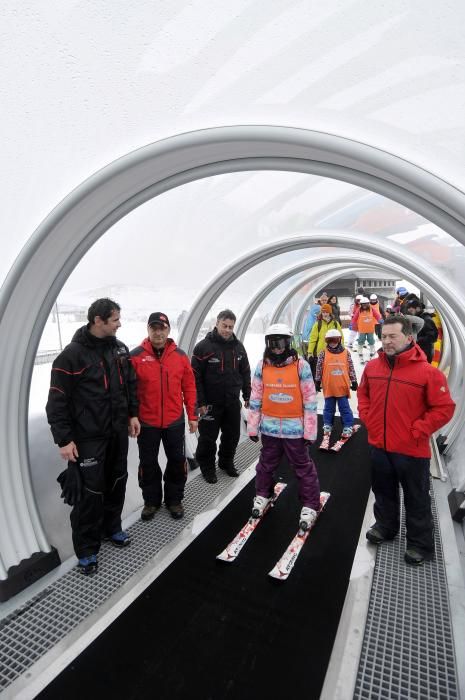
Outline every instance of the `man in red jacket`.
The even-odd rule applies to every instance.
[[[162,483],[162,472],[158,462],[159,446],[162,441],[167,460],[164,476],[164,501],[173,518],[178,519],[184,516],[182,502],[187,474],[184,437],[185,433],[184,405],[187,413],[189,430],[192,434],[197,428],[195,379],[188,357],[169,336],[170,326],[168,318],[163,312],[151,313],[148,320],[148,337],[131,352],[131,359],[137,378],[137,394],[140,405],[139,415],[141,430],[138,440],[140,462],[138,476],[145,504],[141,516],[142,520],[151,520],[160,508],[163,496]]]
[[[399,483],[403,488],[406,519],[406,541],[405,562],[419,566],[434,556],[433,522],[431,510],[429,469],[431,453],[430,438],[433,433],[451,420],[456,405],[451,398],[444,374],[429,364],[422,350],[413,340],[411,323],[406,317],[396,315],[386,318],[382,331],[382,347],[377,358],[367,364],[358,389],[359,415],[367,429],[372,463],[372,489],[375,496],[374,514],[377,522],[365,534],[370,543],[379,544],[395,537],[399,529]]]

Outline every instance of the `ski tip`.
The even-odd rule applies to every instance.
[[[219,553],[216,557],[217,560],[227,562],[229,563],[234,561],[235,559],[235,557],[231,557],[225,552]]]
[[[283,581],[287,580],[289,574],[288,573],[284,574],[279,571],[280,570],[275,571],[274,569],[268,573],[269,576],[275,580],[279,581]]]

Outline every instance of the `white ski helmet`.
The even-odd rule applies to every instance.
[[[325,340],[333,338],[341,338],[343,334],[339,330],[334,328],[327,331],[325,335]]]
[[[274,323],[276,324],[271,324],[268,328],[265,333],[265,337],[272,336],[279,336],[292,337],[293,333],[287,325],[283,323]]]
[[[357,294],[355,298],[356,300],[360,301],[363,297],[363,295],[361,294]]]
[[[369,299],[372,300],[376,300],[378,299],[377,295],[373,293],[373,294],[370,295]]]
[[[360,299],[360,304],[369,304],[369,298],[368,298],[364,296]]]

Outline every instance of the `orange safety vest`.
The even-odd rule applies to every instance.
[[[345,349],[340,353],[332,353],[326,348],[324,358],[322,382],[323,393],[325,397],[340,397],[345,396],[350,397],[350,385],[349,366],[347,356],[349,352]]]
[[[358,329],[359,333],[374,333],[375,326],[377,322],[375,318],[371,310],[365,311],[361,311],[358,318]]]
[[[262,413],[267,416],[281,418],[302,418],[304,413],[301,390],[300,389],[300,378],[298,372],[298,362],[294,362],[290,364],[280,367],[267,364],[263,366],[262,374],[263,384]]]

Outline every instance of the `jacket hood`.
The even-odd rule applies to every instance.
[[[217,342],[225,344],[236,344],[239,342],[234,332],[229,340],[225,340],[218,332],[216,328],[212,329],[214,330],[208,332],[206,338],[213,342]]]
[[[116,336],[108,336],[104,338],[99,338],[90,333],[88,324],[79,328],[75,333],[72,338],[72,342],[76,342],[89,347],[101,347],[104,345],[110,346],[111,345],[117,344],[117,340]]]
[[[410,362],[427,361],[426,355],[425,354],[418,344],[414,343],[411,347],[394,356],[394,366],[407,366]],[[388,364],[390,364],[387,356],[383,349],[379,349],[378,352],[379,357]]]
[[[168,338],[165,345],[163,355],[169,355],[177,349],[177,346],[174,340],[170,338]],[[145,338],[140,345],[148,352],[154,354],[154,349],[149,338]]]

